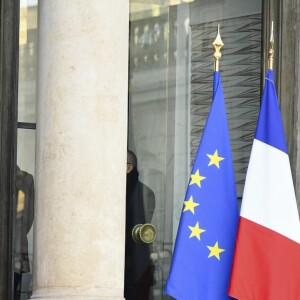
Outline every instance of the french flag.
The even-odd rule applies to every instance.
[[[281,117],[274,82],[273,70],[267,70],[265,84],[259,117],[248,168],[245,185],[241,209],[234,257],[229,290],[229,295],[237,299],[258,300],[295,300],[300,299],[300,224],[295,194]]]

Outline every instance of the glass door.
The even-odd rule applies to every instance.
[[[166,187],[168,183],[166,178],[167,160],[166,152],[168,141],[168,119],[169,107],[168,98],[169,46],[169,7],[151,3],[132,3],[130,9],[130,51],[129,92],[129,116],[128,149],[134,152],[137,159],[138,183],[130,194],[132,173],[127,175],[127,203],[132,203],[135,196],[137,187],[140,182],[143,184],[144,194],[146,189],[150,189],[155,200],[147,198],[144,206],[147,223],[151,223],[156,229],[156,241],[149,245],[142,245],[140,250],[135,248],[139,247],[128,241],[130,234],[126,240],[125,295],[130,299],[134,293],[129,286],[140,285],[148,288],[140,299],[144,299],[150,288],[151,299],[160,299],[162,295],[162,285],[164,280],[165,266],[165,261],[169,261],[171,253],[165,247],[166,242],[164,228],[167,195],[170,191]],[[137,251],[146,251],[142,249],[147,247],[151,258],[140,272],[146,274],[146,278],[142,280],[143,275],[133,275],[136,271],[134,266],[129,266],[128,261],[131,260],[134,265],[143,264],[143,258],[138,256]],[[128,220],[136,217],[131,213],[132,207],[127,205],[127,231],[131,231],[132,226],[134,226],[134,220]],[[141,199],[134,199],[136,207]],[[149,210],[155,212],[149,214]]]
[[[151,220],[147,219],[156,229],[156,241],[149,246],[151,262],[153,266],[154,282],[149,281],[150,293],[142,299],[170,299],[163,291],[168,274],[179,220],[192,165],[206,120],[211,103],[214,62],[212,43],[216,36],[219,23],[221,36],[225,45],[222,50],[221,71],[230,131],[238,196],[241,200],[246,170],[255,129],[260,101],[261,84],[262,38],[262,0],[240,1],[236,0],[216,1],[191,0],[147,1],[131,0],[130,11],[129,106],[128,149],[134,152],[137,158],[138,180],[147,186],[155,196],[155,208]],[[129,254],[133,264],[140,264],[133,254]],[[140,284],[137,278],[126,284]]]
[[[35,152],[36,120],[36,92],[37,70],[38,24],[38,4],[37,0],[22,0],[20,4],[19,59],[19,75],[18,98],[18,120],[17,143],[16,191],[15,233],[14,244],[14,299],[29,299],[32,292],[32,271],[33,249],[34,198],[35,182],[34,178],[35,168]]]

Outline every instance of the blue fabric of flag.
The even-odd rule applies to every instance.
[[[233,299],[227,295],[238,222],[238,209],[235,182],[225,106],[220,73],[214,71],[213,98],[212,105],[195,159],[184,202],[178,229],[169,276],[165,288],[166,293],[179,300],[212,300]]]
[[[255,138],[286,153],[287,153],[287,149],[282,121],[279,106],[278,104],[276,91],[274,83],[274,77],[273,70],[268,70],[266,73],[266,77],[260,112],[258,120],[258,125],[256,131]]]

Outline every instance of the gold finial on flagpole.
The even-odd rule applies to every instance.
[[[271,26],[270,39],[269,44],[268,61],[268,68],[269,70],[273,70],[274,53],[274,43],[273,26],[273,21],[271,22]]]
[[[212,45],[215,49],[214,55],[215,59],[215,65],[214,63],[215,69],[215,71],[219,71],[219,60],[222,56],[220,50],[224,45],[221,39],[220,33],[219,30],[219,23],[218,26],[218,31],[217,36],[215,40]]]

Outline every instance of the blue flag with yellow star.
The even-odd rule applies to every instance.
[[[233,299],[227,295],[233,257],[238,221],[238,209],[234,174],[224,99],[220,73],[214,71],[213,101],[199,147],[195,159],[185,197],[172,259],[169,277],[166,284],[165,292],[178,300],[212,300]]]

